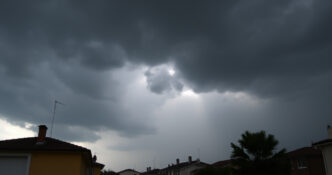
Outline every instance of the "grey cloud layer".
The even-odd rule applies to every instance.
[[[103,1],[96,2],[88,1],[73,1],[45,2],[22,4],[12,3],[2,5],[2,37],[6,42],[4,46],[16,48],[6,55],[2,56],[7,71],[14,69],[11,65],[30,64],[46,59],[39,55],[40,51],[46,49],[54,52],[58,58],[69,59],[75,59],[84,65],[99,70],[122,66],[127,59],[133,62],[141,62],[152,65],[162,63],[170,59],[174,61],[185,77],[194,83],[197,91],[228,88],[241,89],[249,85],[255,86],[255,82],[276,79],[280,81],[287,80],[291,77],[300,78],[324,73],[330,70],[331,35],[329,31],[332,27],[328,21],[331,16],[331,2],[323,0],[296,2],[298,1],[281,1],[267,2],[258,0],[253,2],[239,1],[209,1],[204,4],[198,1],[165,1],[161,2],[149,1],[144,3],[128,1],[115,2]],[[20,64],[16,64],[11,57],[20,57]]]
[[[332,18],[332,2],[328,0],[296,1],[287,0],[273,1],[256,0],[251,1],[143,1],[110,1],[31,1],[27,2],[7,1],[0,1],[0,58],[1,88],[0,112],[8,117],[37,123],[49,112],[49,97],[60,97],[73,107],[63,109],[64,116],[77,116],[71,119],[63,119],[62,123],[70,125],[74,124],[91,129],[106,127],[121,131],[129,135],[152,132],[148,124],[125,118],[129,114],[117,100],[121,99],[122,88],[118,84],[118,80],[105,85],[109,78],[105,72],[123,67],[126,62],[154,66],[170,62],[174,63],[177,73],[197,92],[220,91],[244,91],[265,98],[277,99],[280,104],[290,100],[294,110],[301,109],[301,105],[312,106],[312,112],[320,116],[320,124],[327,121],[327,116],[331,115],[331,110],[325,104],[331,103],[331,94],[328,90],[332,88],[331,64],[332,46],[332,26],[329,20]],[[183,85],[167,76],[167,72],[156,74],[147,71],[146,75],[150,90],[159,94],[171,88],[181,90]]]

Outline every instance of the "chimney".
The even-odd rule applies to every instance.
[[[47,129],[46,125],[39,125],[39,130],[37,140],[37,144],[41,144],[45,142],[46,135]]]
[[[328,137],[330,139],[332,139],[332,128],[329,124],[327,127]]]
[[[192,157],[190,156],[188,156],[188,162],[191,163],[192,163]]]
[[[177,157],[176,162],[176,164],[179,165],[180,161]]]
[[[97,156],[95,154],[92,158],[92,161],[95,163],[97,160]]]

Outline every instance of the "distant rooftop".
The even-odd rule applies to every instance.
[[[327,139],[317,142],[313,143],[313,146],[317,146],[329,144],[332,144],[332,139],[330,138],[328,139]]]
[[[197,164],[207,165],[209,164],[199,161],[201,160],[195,160],[197,161],[188,162],[184,162],[177,164],[170,165],[170,166],[163,169],[164,170],[179,169],[190,165]]]
[[[318,156],[322,154],[321,151],[312,147],[305,147],[301,148],[291,151],[287,153],[290,157],[301,156],[305,155],[306,156],[315,156],[319,155]]]
[[[119,172],[118,173],[118,174],[121,173],[128,171],[133,171],[134,172],[141,173],[133,169],[126,169],[124,170],[123,170]]]
[[[230,159],[226,160],[224,160],[216,162],[211,165],[214,167],[223,167],[231,164],[232,160]]]

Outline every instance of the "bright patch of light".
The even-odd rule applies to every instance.
[[[253,96],[251,96],[251,95],[244,92],[232,92],[228,91],[224,93],[223,92],[223,96],[229,99],[232,99],[245,102],[249,104],[256,105],[263,103],[264,101],[260,99],[256,98]]]
[[[0,118],[0,123],[1,129],[0,136],[0,140],[9,139],[19,138],[26,137],[31,137],[37,135],[32,131],[30,130],[25,128],[26,126],[30,127],[33,125],[28,123],[24,124],[26,125],[25,127],[21,127],[16,125],[14,125],[8,122],[7,121]]]
[[[23,126],[27,129],[29,129],[33,127],[33,124],[25,122],[27,123],[23,124],[26,126]]]
[[[228,91],[224,93],[225,96],[230,97],[237,99],[247,99],[251,97],[247,94],[243,92],[232,92]]]
[[[198,94],[197,94],[191,90],[186,90],[182,92],[181,95],[184,96],[191,97],[195,97],[195,98],[199,97]]]
[[[173,69],[169,69],[168,72],[170,76],[173,76],[175,74],[175,70]]]

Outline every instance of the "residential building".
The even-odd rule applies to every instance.
[[[328,138],[324,140],[318,141],[320,142],[313,143],[313,147],[314,146],[318,148],[322,151],[323,158],[326,174],[327,175],[332,175],[332,129],[330,125],[328,125],[327,130],[328,134]]]
[[[0,141],[0,174],[7,175],[60,175],[99,175],[101,170],[105,165],[96,162],[96,159],[93,159],[89,149],[66,142],[52,138],[46,136],[47,128],[44,124],[39,127],[38,137],[34,137],[15,139]]]
[[[202,162],[198,159],[196,161],[192,161],[192,159],[190,155],[188,158],[188,162],[182,162],[181,164],[179,159],[176,159],[176,164],[169,165],[168,167],[161,170],[160,174],[165,175],[190,175],[194,174],[194,171],[205,167],[209,164]]]
[[[288,152],[287,154],[290,160],[291,164],[291,175],[325,175],[325,170],[323,160],[322,152],[314,147],[304,147]],[[228,160],[219,161],[211,165],[216,168],[221,168],[232,167],[232,160],[230,159]]]
[[[127,169],[123,170],[117,173],[120,175],[140,175],[140,172],[137,171],[133,169]]]
[[[325,171],[322,153],[319,149],[312,147],[304,147],[292,151],[287,153],[291,162],[291,175],[325,175]]]
[[[143,175],[157,175],[161,174],[161,170],[159,169],[153,169],[152,171],[151,167],[147,167],[147,171],[140,174]]]
[[[231,167],[232,166],[231,162],[232,164],[232,160],[230,159],[226,160],[224,160],[213,163],[212,166],[215,168],[220,168]]]
[[[93,166],[93,174],[91,175],[100,175],[101,174],[101,170],[104,168],[104,164],[99,163],[95,160],[97,160],[97,158],[95,155],[93,158],[92,168]]]

